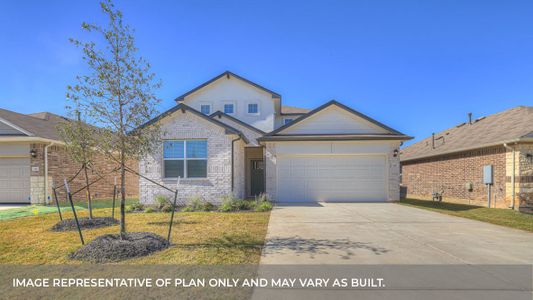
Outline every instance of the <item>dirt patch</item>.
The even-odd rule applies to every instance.
[[[137,257],[149,255],[154,252],[168,248],[169,244],[167,240],[160,236],[153,233],[145,232],[135,232],[131,233],[126,233],[122,240],[119,234],[109,234],[100,236],[70,255],[70,258],[89,262],[98,263],[114,262]]]
[[[82,218],[78,219],[80,227],[83,229],[89,229],[105,227],[114,225],[119,224],[119,221],[113,218],[109,217],[98,217],[93,219],[86,218]],[[58,222],[49,230],[58,232],[69,231],[76,231],[78,230],[74,219],[65,219],[65,220]]]

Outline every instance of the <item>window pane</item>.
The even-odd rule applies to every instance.
[[[248,113],[258,113],[258,104],[248,104]]]
[[[293,121],[293,119],[284,119],[284,124],[287,124]]]
[[[179,177],[184,178],[184,161],[182,160],[165,160],[164,163],[164,177],[167,178],[175,178]]]
[[[164,144],[164,158],[184,158],[184,142],[182,141],[165,141]]]
[[[234,108],[233,104],[224,104],[224,113],[230,114],[234,113]]]
[[[205,140],[189,140],[186,142],[187,150],[187,158],[207,158],[207,141]]]
[[[210,105],[201,105],[201,111],[202,113],[207,115],[210,114]]]
[[[207,160],[188,160],[187,163],[187,172],[188,178],[203,178],[207,177]]]

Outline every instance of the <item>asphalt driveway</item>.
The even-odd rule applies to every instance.
[[[307,205],[277,205],[272,212],[269,224],[266,243],[261,261],[262,264],[533,264],[533,233],[472,220],[437,213],[390,203],[318,203]]]

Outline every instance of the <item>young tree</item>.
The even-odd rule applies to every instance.
[[[62,138],[65,143],[67,151],[71,158],[76,162],[80,164],[82,169],[84,172],[87,198],[88,204],[89,218],[93,219],[91,194],[89,182],[88,169],[92,169],[93,165],[93,159],[95,155],[96,145],[96,135],[95,128],[81,121],[80,111],[75,110],[76,120],[66,121],[60,124],[58,129]]]
[[[161,85],[160,81],[155,79],[155,74],[150,71],[150,64],[137,54],[137,49],[134,42],[133,30],[129,26],[124,24],[122,13],[116,9],[111,1],[100,2],[101,9],[107,17],[109,22],[105,27],[94,24],[82,23],[82,29],[88,32],[97,34],[100,38],[98,43],[93,41],[83,42],[76,39],[71,39],[72,43],[82,49],[83,57],[89,68],[89,74],[78,76],[76,84],[68,87],[67,97],[93,124],[102,128],[96,141],[98,149],[105,153],[109,159],[116,162],[120,168],[120,192],[121,196],[120,205],[120,233],[123,238],[126,231],[125,216],[126,174],[128,161],[138,159],[159,145],[159,133],[157,125],[142,128],[138,128],[153,118],[157,113],[156,107],[160,100],[156,97],[155,92]]]

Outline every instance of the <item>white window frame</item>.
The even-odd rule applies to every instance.
[[[283,121],[283,125],[285,125],[289,123],[294,121],[296,119],[292,118],[284,118]]]
[[[209,161],[208,156],[208,148],[207,151],[206,158],[187,158],[187,141],[206,141],[206,148],[208,145],[207,139],[167,139],[162,142],[164,147],[164,142],[176,142],[183,141],[184,153],[184,158],[164,158],[164,149],[163,147],[162,159],[162,168],[163,172],[162,177],[165,180],[177,180],[179,177],[165,177],[165,160],[179,160],[184,161],[184,178],[193,180],[198,179],[207,179],[207,173]],[[206,177],[195,177],[189,178],[187,172],[187,160],[206,160]]]
[[[246,104],[246,110],[247,114],[252,115],[260,115],[261,109],[260,104],[257,102],[249,102],[247,103]],[[258,112],[254,113],[249,112],[249,105],[253,105],[253,104],[257,105],[257,111]]]
[[[222,103],[222,112],[229,115],[235,115],[237,112],[237,106],[235,102],[231,101],[227,101]],[[225,105],[232,105],[233,107],[233,113],[226,113],[225,110]]]
[[[208,115],[212,114],[213,112],[213,107],[212,103],[208,102],[200,102],[199,105],[200,105],[199,108],[200,113],[201,111],[201,107],[206,105],[209,106],[209,110],[210,110]]]

